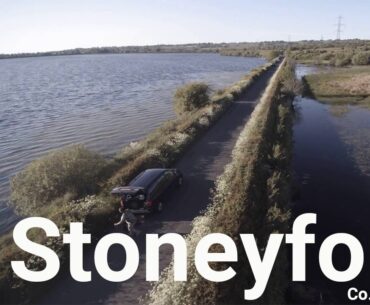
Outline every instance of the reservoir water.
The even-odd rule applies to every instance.
[[[5,206],[9,196],[9,179],[31,161],[56,148],[75,143],[82,143],[94,150],[107,155],[113,154],[130,142],[140,139],[163,122],[174,117],[171,99],[177,87],[189,81],[203,81],[209,83],[214,90],[227,86],[238,80],[252,69],[264,63],[265,59],[222,56],[215,54],[114,54],[110,55],[88,55],[24,58],[0,60],[0,233],[9,229],[16,219],[10,209]]]

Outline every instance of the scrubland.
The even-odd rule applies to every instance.
[[[304,49],[292,50],[292,57],[300,63],[306,64],[325,65],[333,66],[337,67],[341,67],[353,65],[370,65],[370,44],[366,42],[362,44],[358,45],[348,45],[340,46],[324,47],[318,46],[314,48],[308,48]]]

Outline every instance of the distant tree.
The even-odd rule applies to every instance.
[[[281,55],[282,52],[278,50],[269,50],[271,51],[267,52],[266,56],[267,60],[271,60]]]

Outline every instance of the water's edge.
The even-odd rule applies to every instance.
[[[10,209],[5,206],[9,193],[9,179],[31,161],[51,150],[75,143],[83,143],[89,148],[106,155],[111,155],[117,152],[125,145],[132,141],[136,141],[145,136],[165,121],[174,117],[171,98],[176,87],[188,81],[201,80],[211,84],[214,90],[225,87],[238,80],[249,71],[265,62],[262,58],[229,58],[213,54],[118,54],[114,55],[92,55],[69,57],[28,58],[5,60],[0,62],[3,73],[0,77],[0,105],[3,109],[0,118],[0,127],[2,131],[0,135],[0,233],[12,227],[16,219]]]

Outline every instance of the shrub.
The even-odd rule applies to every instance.
[[[99,174],[105,164],[104,159],[97,154],[90,151],[81,145],[76,145],[53,151],[41,158],[31,162],[25,169],[17,174],[11,181],[11,204],[17,212],[24,215],[28,215],[34,213],[34,209],[44,207],[59,197],[68,196],[67,200],[96,191]]]
[[[198,109],[206,105],[209,100],[209,87],[207,84],[199,82],[193,82],[195,83],[190,83],[183,86],[177,89],[175,93],[174,100],[175,109],[176,113],[181,114]]]
[[[335,66],[340,67],[346,66],[350,64],[351,64],[352,55],[348,53],[338,53],[336,54],[335,63],[334,61]]]
[[[271,60],[281,55],[281,52],[277,50],[271,50],[266,53],[266,58],[267,60]]]
[[[362,52],[358,53],[356,53],[352,58],[352,64],[357,65],[366,65],[370,63],[370,53]]]
[[[331,60],[334,56],[334,54],[332,53],[324,53],[320,55],[319,58],[321,60]]]

